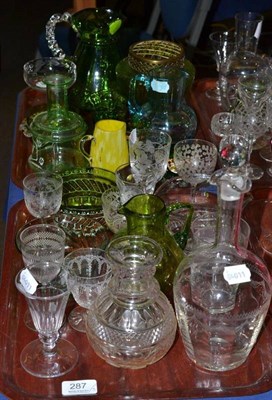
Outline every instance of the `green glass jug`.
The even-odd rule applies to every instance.
[[[81,113],[91,128],[95,122],[102,119],[114,119],[125,120],[127,109],[126,100],[118,92],[116,88],[116,76],[115,69],[117,64],[120,60],[117,44],[118,32],[123,22],[121,14],[115,11],[101,7],[102,8],[94,8],[84,9],[72,15],[67,12],[63,14],[53,14],[46,25],[46,36],[48,45],[54,56],[65,57],[64,51],[60,48],[55,38],[55,28],[57,23],[64,22],[70,24],[79,37],[79,41],[74,54],[73,59],[77,67],[77,79],[69,93],[69,102],[72,109],[77,112]]]
[[[163,253],[162,261],[157,265],[155,275],[160,285],[161,289],[168,297],[172,298],[172,288],[173,280],[177,267],[184,256],[183,250],[186,245],[190,229],[191,222],[193,214],[193,208],[191,204],[183,203],[174,203],[167,206],[161,198],[155,195],[141,194],[132,198],[119,209],[119,213],[125,215],[127,222],[127,228],[119,232],[118,236],[123,234],[134,235],[139,235],[146,236],[156,241],[161,246]],[[181,231],[173,235],[168,231],[167,226],[168,218],[171,212],[180,208],[185,208],[185,220]]]

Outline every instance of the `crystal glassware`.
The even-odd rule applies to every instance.
[[[134,176],[142,176],[145,174],[149,174],[153,175],[155,184],[161,180],[166,173],[172,140],[170,135],[166,131],[144,128],[134,128],[129,135],[129,147],[130,163]]]
[[[75,300],[79,306],[75,307],[70,313],[68,319],[71,326],[76,330],[82,332],[86,331],[85,326],[86,314],[88,309],[93,307],[96,298],[107,286],[111,278],[112,272],[109,263],[105,257],[105,251],[97,248],[83,248],[72,251],[65,258],[65,268],[68,274],[68,285]]]
[[[272,292],[272,283],[270,274],[266,266],[261,259],[240,245],[238,241],[243,194],[249,191],[251,187],[251,182],[247,175],[243,175],[242,165],[245,159],[241,158],[241,164],[216,171],[211,178],[211,182],[217,184],[218,189],[217,193],[218,203],[215,243],[212,247],[202,248],[188,256],[186,261],[180,263],[174,281],[174,298],[176,313],[181,334],[187,355],[197,366],[212,371],[225,371],[233,369],[243,364],[248,357],[256,342],[263,325],[270,304]]]
[[[154,174],[147,171],[145,172],[135,174],[130,164],[125,164],[117,168],[115,173],[116,179],[116,184],[119,190],[121,204],[124,204],[130,199],[136,195],[145,193],[149,194],[153,194],[155,188],[156,182],[154,179]]]
[[[23,190],[25,203],[27,208],[31,215],[37,218],[43,218],[48,217],[58,212],[60,208],[62,200],[63,186],[63,180],[61,176],[57,174],[46,171],[41,171],[39,172],[35,172],[28,175],[23,179]]]
[[[21,270],[17,275],[15,279],[15,283],[18,290],[23,294],[26,299],[35,327],[38,332],[39,338],[27,344],[21,353],[20,358],[21,366],[30,374],[42,378],[53,378],[64,375],[72,370],[78,362],[78,352],[74,345],[68,341],[59,337],[59,330],[63,322],[66,306],[70,293],[67,287],[66,278],[66,273],[62,270],[50,281],[45,284],[38,280],[43,274],[45,267],[45,263],[41,262],[36,264],[34,276],[28,269]],[[47,263],[46,268],[55,270],[54,263]],[[55,267],[59,269],[59,264]]]
[[[26,63],[23,68],[24,78],[27,85],[35,90],[42,90],[47,92],[47,109],[31,116],[28,128],[28,135],[32,137],[32,152],[28,160],[32,170],[48,170],[60,173],[68,169],[89,166],[89,161],[81,151],[80,146],[81,139],[87,129],[87,125],[80,115],[68,109],[68,89],[76,82],[76,67],[73,61],[66,59],[51,57],[44,57],[31,60]]]
[[[212,143],[205,140],[197,139],[180,140],[174,147],[174,162],[178,175],[187,183],[191,184],[192,190],[192,202],[194,202],[197,185],[206,181],[207,181],[215,169],[217,162],[217,147]]]
[[[113,277],[110,284],[98,297],[94,307],[88,313],[86,326],[88,339],[95,352],[108,363],[118,367],[134,369],[142,368],[154,363],[163,357],[171,347],[174,341],[176,333],[176,320],[172,306],[164,294],[160,291],[158,283],[154,276],[156,265],[160,263],[162,256],[162,251],[159,245],[152,239],[142,236],[131,236],[118,237],[111,241],[107,249],[107,255],[113,270]]]
[[[255,140],[264,135],[268,129],[266,115],[266,101],[270,94],[271,82],[270,78],[266,75],[251,75],[243,76],[238,79],[238,92],[240,101],[238,102],[234,112],[235,112],[235,124],[238,132],[246,137],[248,144],[248,162],[246,166],[251,180],[255,180],[260,179],[263,175],[263,170],[259,167],[250,163],[250,158]]]
[[[115,188],[111,188],[103,192],[101,198],[102,202],[102,206],[104,218],[107,225],[112,232],[117,233],[121,229],[126,227],[126,219],[124,215],[119,214],[118,210],[121,206],[121,202],[119,190]]]
[[[224,68],[224,64],[229,56],[235,49],[235,33],[231,31],[216,31],[209,34],[209,39],[211,43],[215,58],[217,71],[219,75],[218,80],[215,87],[207,90],[205,93],[208,98],[215,100],[221,103],[221,96],[222,74],[222,69]]]

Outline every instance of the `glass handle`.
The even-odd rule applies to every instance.
[[[85,158],[91,163],[90,151],[89,153],[88,153],[85,148],[86,142],[91,141],[95,138],[91,135],[85,135],[81,138],[80,143],[80,149]]]
[[[140,117],[144,115],[146,111],[145,109],[147,104],[149,100],[148,98],[148,94],[151,88],[151,85],[150,78],[143,74],[142,74],[134,76],[130,81],[129,88],[129,108],[132,115],[136,115]],[[145,89],[145,94],[140,88],[140,86]]]
[[[48,46],[52,53],[54,57],[56,57],[65,58],[65,54],[62,48],[59,46],[57,41],[55,37],[55,29],[57,24],[62,22],[71,23],[71,14],[67,12],[66,12],[62,14],[57,13],[52,15],[46,25],[46,38],[48,45]]]
[[[170,213],[176,210],[181,209],[188,209],[188,212],[184,223],[180,230],[181,231],[176,232],[173,236],[177,243],[183,251],[185,249],[188,239],[190,231],[191,224],[194,211],[194,207],[189,203],[174,203],[169,205],[166,207],[167,215],[168,219],[170,214]]]

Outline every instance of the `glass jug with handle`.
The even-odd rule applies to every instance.
[[[77,81],[69,93],[69,101],[71,108],[80,113],[91,127],[94,122],[103,119],[116,119],[125,120],[126,116],[126,100],[120,95],[116,89],[116,83],[115,68],[120,59],[117,44],[117,33],[121,27],[123,18],[120,13],[102,7],[100,8],[94,8],[84,9],[72,15],[66,11],[64,14],[53,14],[46,25],[46,36],[48,45],[54,56],[65,57],[64,51],[60,48],[55,37],[55,30],[56,24],[63,22],[71,24],[72,28],[79,35],[79,41],[74,54],[73,59],[77,67]]]
[[[190,139],[196,136],[197,120],[195,112],[187,103],[185,97],[186,83],[189,78],[189,74],[184,70],[175,68],[170,70],[161,68],[152,70],[149,74],[139,74],[133,77],[130,82],[128,107],[132,126],[134,127],[149,126],[164,130],[168,132],[172,139],[172,148],[177,141],[184,139]]]
[[[191,204],[183,203],[174,203],[166,206],[163,200],[156,195],[148,194],[140,194],[133,197],[126,203],[119,208],[119,213],[125,215],[127,222],[127,227],[116,234],[120,236],[124,234],[131,235],[144,235],[156,241],[160,244],[163,252],[163,256],[161,261],[157,266],[155,276],[159,283],[162,291],[170,298],[172,297],[172,286],[175,273],[178,265],[184,256],[183,250],[186,245],[190,229],[191,222],[193,214],[193,208]],[[185,212],[185,220],[181,231],[171,235],[166,226],[170,213],[175,210],[184,208]]]

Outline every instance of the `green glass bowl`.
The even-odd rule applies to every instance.
[[[115,174],[106,170],[98,168],[90,168],[76,169],[67,171],[62,174],[63,180],[63,194],[61,210],[64,213],[78,215],[90,215],[102,213],[102,202],[101,197],[103,192],[111,187],[116,187],[115,178]]]

